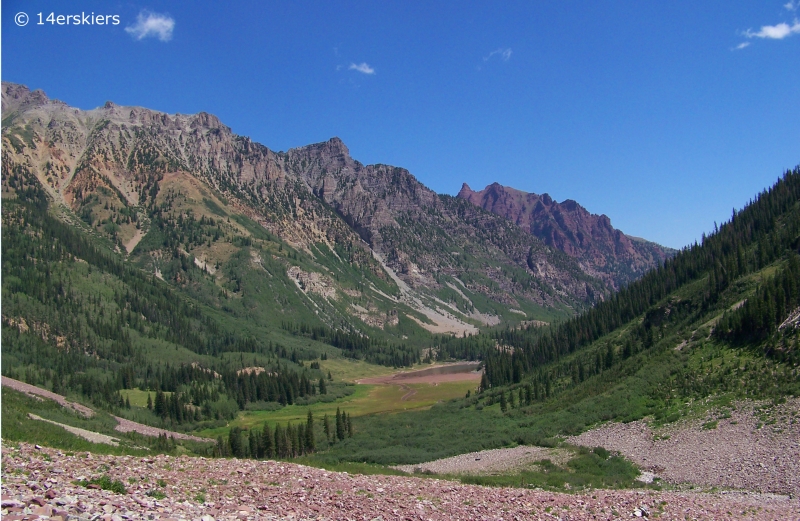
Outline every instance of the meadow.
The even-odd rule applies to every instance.
[[[200,431],[198,435],[208,437],[226,436],[231,427],[238,427],[248,429],[255,427],[260,428],[266,423],[272,427],[276,424],[296,423],[305,422],[310,409],[316,421],[321,422],[325,415],[334,420],[337,408],[354,418],[363,416],[424,410],[438,403],[464,397],[468,390],[474,392],[475,382],[467,381],[459,382],[447,382],[436,384],[420,383],[401,385],[380,385],[354,384],[352,394],[334,402],[318,402],[311,405],[290,405],[274,411],[246,411],[239,413],[238,417],[226,426]]]

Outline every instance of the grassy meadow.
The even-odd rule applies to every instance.
[[[241,412],[238,417],[225,426],[201,431],[197,435],[208,437],[226,436],[231,427],[240,427],[244,429],[261,428],[266,421],[269,425],[305,422],[310,409],[316,421],[320,422],[326,414],[333,420],[337,407],[354,418],[370,415],[405,412],[426,409],[438,403],[464,397],[468,390],[474,391],[476,384],[470,381],[440,383],[435,385],[424,383],[401,385],[378,385],[356,384],[354,393],[334,402],[320,402],[310,405],[290,405],[274,411],[249,411]]]

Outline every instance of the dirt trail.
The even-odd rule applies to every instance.
[[[404,384],[400,384],[400,389],[403,390],[408,391],[399,399],[402,401],[406,401],[411,398],[411,397],[417,393],[417,391]]]
[[[208,438],[204,438],[167,430],[149,426],[128,420],[120,417],[114,416],[118,423],[114,430],[121,432],[135,432],[149,436],[155,436],[165,435],[172,438],[186,440],[202,442],[214,442],[215,440]]]

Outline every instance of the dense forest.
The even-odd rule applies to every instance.
[[[52,213],[47,196],[30,173],[17,165],[5,181],[16,190],[16,199],[4,201],[2,237],[3,317],[3,374],[65,394],[75,394],[96,405],[125,415],[127,407],[119,391],[134,388],[152,390],[157,397],[152,416],[137,417],[150,423],[175,424],[227,419],[253,402],[273,402],[284,405],[326,394],[333,383],[325,382],[319,368],[303,363],[320,355],[312,350],[287,346],[243,332],[216,317],[210,309],[180,294],[168,285],[112,252],[112,246],[91,237]],[[181,349],[205,358],[207,364],[173,362],[171,353]],[[267,368],[262,372],[247,372],[244,353],[253,354],[253,364]],[[237,353],[238,359],[223,355]]]
[[[662,336],[662,330],[666,320],[674,321],[680,316],[704,311],[712,307],[731,284],[780,260],[784,260],[774,278],[764,282],[756,295],[741,308],[726,315],[716,331],[717,337],[740,341],[768,338],[777,335],[777,328],[798,305],[798,249],[800,245],[800,168],[787,172],[774,186],[760,194],[741,211],[734,211],[731,220],[718,227],[713,234],[688,247],[656,269],[581,315],[544,331],[532,327],[492,332],[482,336],[442,341],[441,352],[449,357],[468,359],[485,356],[486,388],[518,383],[528,374],[573,353],[646,313],[646,318],[634,327],[628,342],[620,346],[609,345],[605,353],[575,367],[577,376],[595,374],[613,365],[615,359],[626,359],[640,350],[652,347]],[[678,303],[657,313],[647,313],[657,303],[683,286],[702,279],[706,281],[701,303]],[[794,360],[798,353],[792,345],[778,350],[770,350],[769,354]],[[542,375],[545,388],[549,377]],[[686,306],[698,305],[697,310]]]

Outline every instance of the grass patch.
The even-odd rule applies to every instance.
[[[120,395],[124,398],[130,401],[131,406],[138,407],[146,407],[148,394],[151,396],[151,400],[155,401],[156,391],[144,391],[137,389],[123,389],[119,391]],[[168,391],[164,393],[168,399],[173,393]]]
[[[343,461],[332,459],[321,458],[317,456],[308,456],[304,457],[296,458],[290,462],[321,468],[334,472],[346,472],[350,474],[373,475],[395,475],[404,476],[409,474],[402,471],[378,464],[353,462]]]
[[[118,432],[113,431],[113,425],[117,424],[110,416],[100,413],[93,417],[86,419],[63,408],[51,400],[38,400],[3,386],[2,391],[2,436],[3,440],[24,442],[73,451],[90,451],[96,453],[123,455],[127,454],[144,455],[150,452],[126,446],[126,439]],[[120,446],[92,443],[65,430],[62,427],[45,422],[33,420],[28,417],[29,412],[51,420],[92,431],[111,435],[120,440]]]
[[[119,494],[127,494],[127,490],[122,482],[118,480],[111,480],[108,475],[103,475],[102,477],[89,480],[79,480],[72,482],[75,484],[87,488],[91,485],[95,485],[103,490],[107,490]]]
[[[609,456],[607,451],[596,449],[592,452],[584,448],[578,451],[577,456],[568,461],[565,467],[557,466],[547,459],[536,462],[534,469],[511,474],[494,476],[460,476],[461,483],[491,486],[533,488],[562,491],[571,491],[598,488],[643,488],[644,484],[636,480],[640,473],[634,464],[620,456]]]
[[[363,361],[346,358],[331,358],[320,363],[321,369],[324,374],[330,372],[335,379],[353,383],[358,379],[388,375],[398,371],[396,369],[385,366],[374,365]]]
[[[269,425],[305,422],[310,409],[316,421],[320,422],[327,413],[332,422],[338,407],[354,418],[364,416],[424,409],[429,408],[437,403],[463,397],[468,389],[474,389],[476,382],[445,382],[437,385],[423,384],[409,384],[406,389],[396,385],[374,385],[358,384],[354,386],[355,392],[351,395],[334,402],[318,402],[311,405],[291,405],[272,411],[247,411],[240,413],[238,417],[226,426],[201,431],[198,435],[208,437],[226,436],[230,428],[234,426],[249,429],[254,427],[261,428],[266,421]],[[416,392],[405,400],[401,399],[411,391]]]

